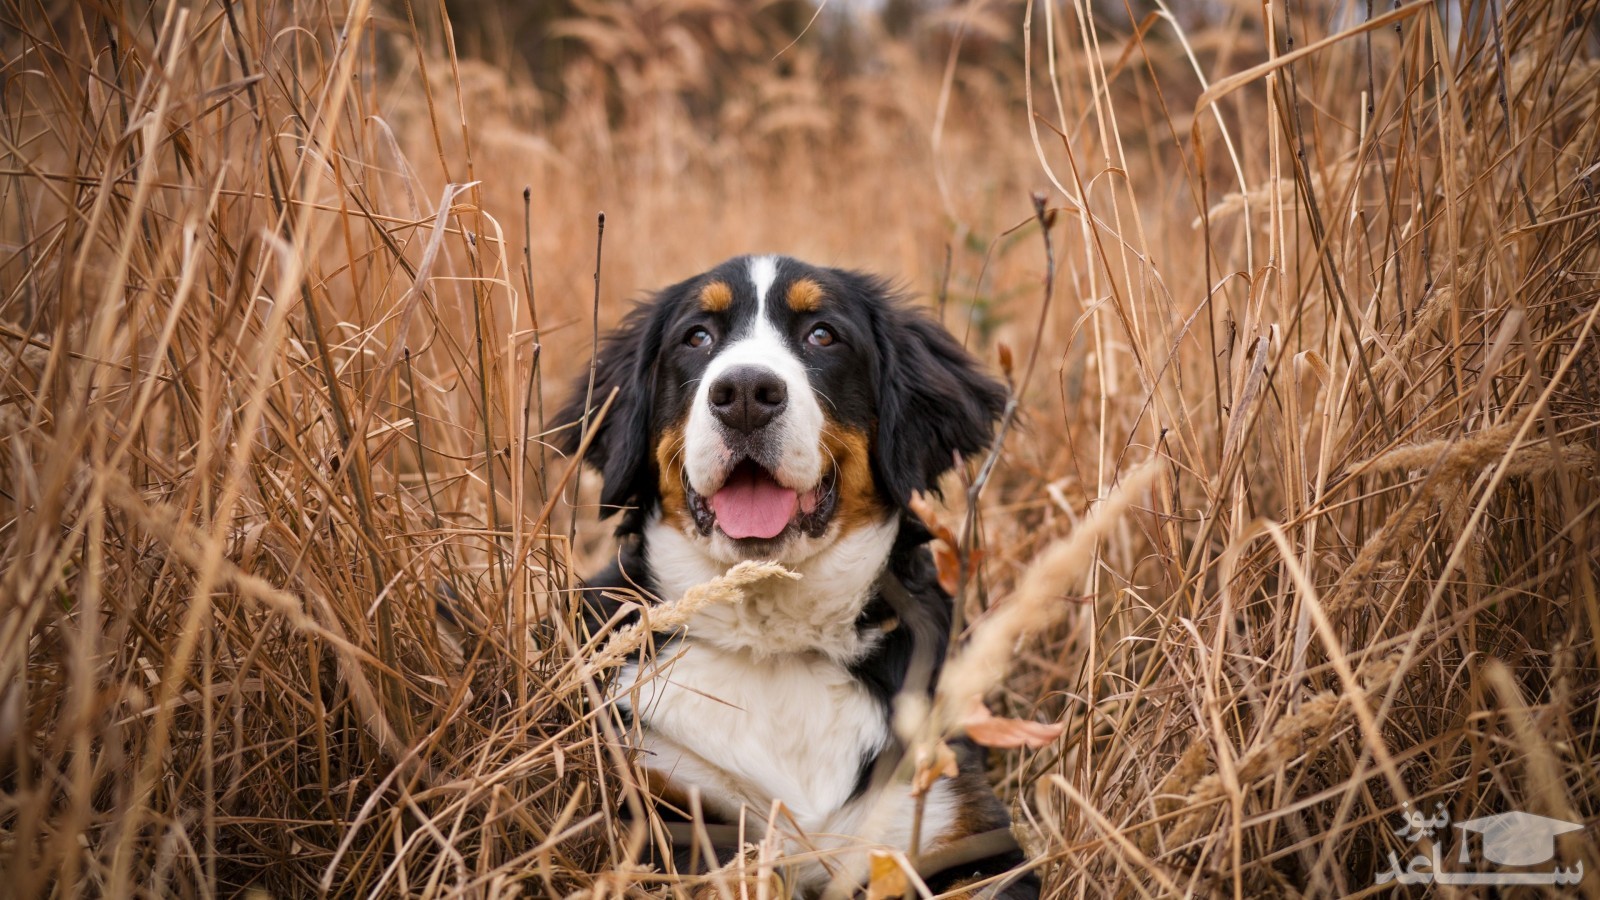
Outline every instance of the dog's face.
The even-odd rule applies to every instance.
[[[708,555],[727,562],[759,557],[798,563],[857,527],[882,521],[902,508],[915,490],[931,490],[958,454],[972,454],[986,446],[1006,394],[938,324],[904,304],[876,278],[781,257],[740,257],[664,290],[629,315],[605,340],[596,368],[595,406],[616,390],[614,404],[597,430],[586,459],[603,473],[602,503],[656,514],[694,539]],[[558,422],[577,422],[583,411],[586,377]],[[557,435],[558,446],[575,451],[580,436],[574,426]]]

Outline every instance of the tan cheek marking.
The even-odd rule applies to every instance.
[[[658,470],[658,488],[664,521],[676,527],[688,526],[690,518],[687,506],[687,499],[683,484],[683,429],[681,425],[676,425],[663,432],[655,445],[655,458]]]
[[[835,514],[840,524],[841,533],[846,533],[860,526],[874,524],[883,518],[886,508],[878,494],[872,478],[869,450],[870,443],[865,433],[849,426],[840,425],[829,420],[824,427],[823,445],[837,472],[838,507]]]
[[[802,313],[814,312],[820,308],[823,295],[823,291],[820,285],[808,278],[802,278],[792,283],[786,291],[786,301],[791,310]]]
[[[722,312],[728,309],[732,301],[732,290],[726,283],[719,281],[713,281],[701,288],[699,295],[699,303],[701,310],[710,313]]]

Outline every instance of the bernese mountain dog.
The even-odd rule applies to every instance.
[[[705,607],[683,627],[657,636],[656,653],[623,667],[608,688],[663,810],[688,811],[695,796],[707,821],[744,824],[756,838],[777,800],[788,849],[806,852],[784,880],[798,897],[846,891],[864,883],[872,847],[906,851],[915,830],[924,860],[953,847],[939,870],[922,872],[935,892],[980,884],[984,897],[1033,898],[1040,887],[1008,833],[1009,815],[984,778],[982,752],[967,740],[955,740],[960,775],[935,782],[917,808],[891,722],[894,697],[904,690],[930,692],[949,641],[952,599],[939,584],[924,525],[908,508],[914,492],[932,492],[957,459],[985,451],[1008,395],[939,323],[909,304],[879,278],[778,256],[744,256],[662,290],[630,312],[601,345],[590,385],[587,372],[556,422],[577,423],[616,390],[612,406],[595,428],[584,461],[600,472],[603,512],[622,513],[615,563],[584,582],[592,624],[623,622],[632,597],[667,603],[745,560],[773,560],[800,575],[747,587],[743,602]],[[560,450],[576,452],[581,431],[575,424],[553,436]],[[696,846],[673,848],[681,872],[692,857],[710,865]],[[1007,838],[977,853],[962,844],[972,835]],[[739,848],[719,847],[723,862]]]

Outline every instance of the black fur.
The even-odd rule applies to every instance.
[[[907,507],[914,491],[936,491],[938,479],[962,457],[986,450],[1008,395],[942,327],[875,276],[778,259],[772,295],[799,277],[816,281],[829,301],[820,314],[768,305],[768,317],[804,362],[813,388],[827,399],[829,417],[868,436],[874,487],[882,504],[900,517],[900,526],[882,577],[855,624],[859,630],[884,634],[849,670],[890,718],[894,697],[906,690],[931,693],[950,638],[952,601],[939,584],[926,529]],[[614,563],[585,582],[585,616],[592,630],[615,618],[622,607],[617,594],[656,593],[642,522],[660,501],[653,444],[662,430],[683,421],[711,355],[682,340],[683,334],[705,328],[717,342],[748,329],[755,304],[749,298],[748,258],[739,258],[661,291],[629,313],[601,345],[593,386],[594,409],[615,389],[616,397],[583,460],[602,474],[603,517],[627,507]],[[962,796],[976,802],[984,828],[1004,828],[1009,816],[984,779],[984,752],[969,742],[957,742]],[[899,746],[861,760],[854,796],[892,774],[903,755]],[[937,875],[935,885],[1003,872],[1023,862],[1017,851]],[[702,287],[721,280],[735,295],[727,310],[707,313],[697,302]],[[589,383],[585,372],[555,422],[565,426],[583,419]],[[1030,873],[1016,877],[998,896],[1019,899],[1038,896],[1038,880]],[[804,346],[804,334],[824,319],[838,339],[824,348]],[[582,438],[577,423],[554,433],[553,444],[570,455]],[[686,847],[673,848],[681,870],[689,862]]]
[[[869,278],[866,289],[888,299],[882,305],[874,333],[877,340],[877,364],[873,379],[877,388],[877,446],[874,455],[874,475],[882,491],[903,508],[914,491],[937,492],[938,479],[954,466],[956,453],[968,457],[988,448],[995,421],[1004,410],[1007,394],[1003,385],[981,372],[973,359],[942,326],[920,310],[910,307]]]
[[[684,284],[663,291],[651,302],[637,306],[603,339],[594,367],[592,409],[598,411],[615,389],[616,396],[607,414],[600,422],[583,461],[598,470],[603,478],[601,517],[606,518],[625,507],[647,505],[657,495],[651,441],[653,431],[664,328],[674,312],[673,297],[682,295]],[[552,445],[568,456],[578,451],[590,392],[588,372],[578,378],[567,404],[557,413],[554,421],[565,426],[552,435]]]

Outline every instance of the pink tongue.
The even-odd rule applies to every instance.
[[[730,537],[736,539],[751,538],[772,539],[783,531],[793,516],[797,505],[797,492],[782,486],[765,473],[741,466],[732,474],[727,483],[711,497],[710,502],[720,528]]]

